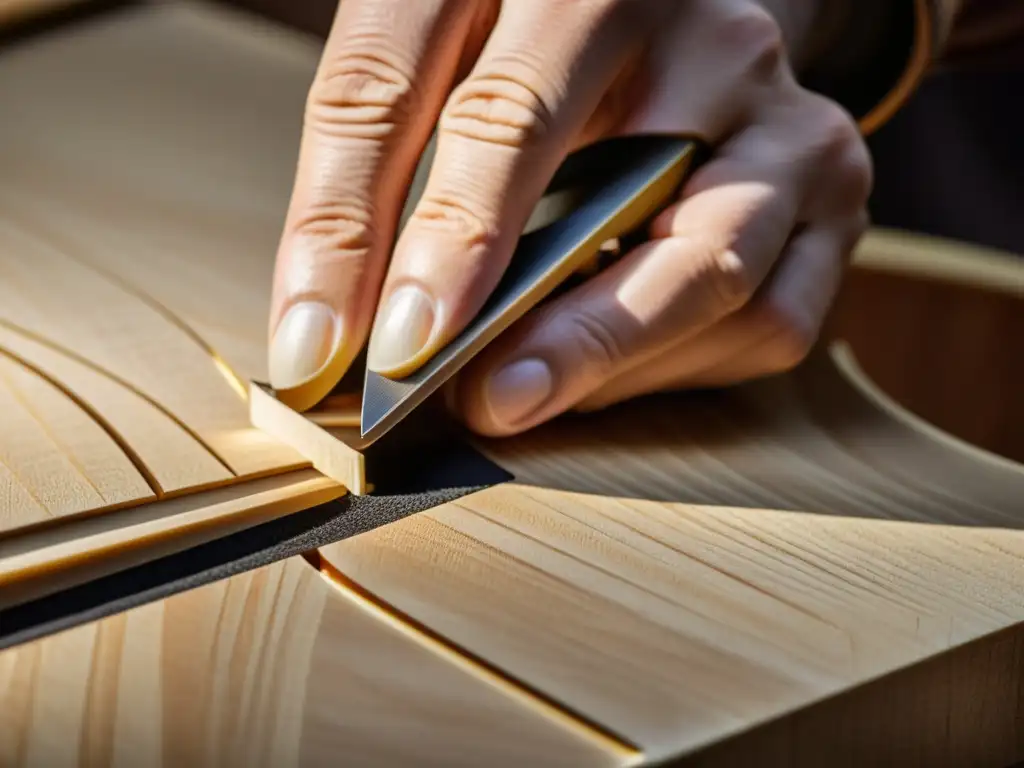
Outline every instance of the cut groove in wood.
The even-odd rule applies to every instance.
[[[337,764],[367,766],[414,765],[509,768],[537,764],[569,768],[626,766],[622,753],[562,724],[444,659],[344,597],[298,557],[0,652],[0,705],[5,723],[0,730],[0,765],[69,768],[80,765],[281,768]]]
[[[304,556],[307,562],[346,599],[365,610],[379,621],[428,648],[458,667],[506,692],[512,698],[540,711],[547,718],[577,732],[606,749],[619,754],[630,765],[640,764],[644,755],[638,747],[606,728],[573,711],[540,691],[511,676],[479,656],[453,643],[351,580],[314,552]]]
[[[98,411],[66,386],[40,368],[10,350],[0,346],[0,355],[9,359],[29,370],[35,375],[44,380],[70,400],[103,431],[118,447],[126,458],[140,474],[156,497],[162,496],[163,491],[158,481],[141,458],[124,438]]]
[[[40,370],[69,394],[88,404],[91,409],[102,416],[124,440],[152,474],[164,495],[232,480],[236,476],[188,428],[144,395],[122,385],[119,381],[74,355],[66,353],[40,339],[14,331],[9,325],[0,319],[0,347],[8,349]]]
[[[187,423],[158,401],[119,376],[74,351],[0,316],[0,326],[73,361],[88,368],[95,373],[102,376],[143,400],[170,420],[216,461],[231,476],[237,475],[223,458],[194,431]]]
[[[111,282],[119,286],[124,292],[133,296],[175,326],[210,358],[214,366],[231,388],[243,402],[248,401],[248,390],[243,380],[217,351],[208,343],[183,319],[149,293],[106,267],[83,258],[70,243],[65,243],[51,231],[45,238],[70,258],[84,267],[100,274]]]
[[[36,236],[6,221],[0,223],[0,267],[3,316],[64,348],[70,348],[148,394],[187,423],[239,476],[249,476],[301,463],[296,453],[248,424],[245,405],[207,353],[178,327],[135,295]]]
[[[114,438],[102,420],[71,398],[43,374],[0,348],[0,410],[3,414],[5,430],[0,435],[0,458],[36,502],[47,510],[50,523],[98,508],[115,508],[156,498],[152,488]],[[13,530],[19,529],[18,512],[14,509]],[[0,526],[0,536],[13,529]]]

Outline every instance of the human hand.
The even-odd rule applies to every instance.
[[[852,249],[864,228],[871,173],[869,157],[852,118],[833,103],[798,86],[791,65],[820,0],[588,0],[521,0],[500,5],[493,0],[342,0],[308,104],[298,172],[277,263],[272,309],[271,384],[293,392],[297,407],[308,407],[321,398],[360,351],[374,322],[367,364],[384,375],[403,377],[423,364],[470,322],[502,275],[525,223],[555,170],[571,149],[603,137],[636,132],[700,135],[715,151],[685,186],[679,199],[655,220],[648,240],[588,282],[527,314],[468,365],[451,385],[450,401],[471,429],[495,436],[525,430],[569,409],[598,407],[661,389],[728,384],[785,370],[799,362],[815,339]],[[436,123],[437,155],[419,204],[395,244],[395,228],[417,160]]]

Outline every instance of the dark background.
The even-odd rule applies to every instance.
[[[1024,92],[1024,64],[1008,69],[983,69],[941,72],[930,77],[900,112],[868,140],[875,163],[875,192],[870,206],[874,225],[896,227],[958,239],[1024,254],[1024,204],[1024,107],[1019,98]]]

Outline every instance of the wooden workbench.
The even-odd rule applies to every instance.
[[[873,232],[863,243],[829,343],[795,373],[725,391],[651,398],[599,414],[565,418],[524,436],[476,446],[516,478],[355,537],[0,651],[0,765],[622,765],[667,761],[688,765],[1005,766],[1024,757],[1021,678],[1024,655],[1024,479],[1020,366],[1024,267],[1007,255],[888,232]],[[172,2],[119,10],[27,40],[0,52],[0,579],[0,607],[347,495],[347,489],[313,471],[304,457],[249,425],[245,383],[265,379],[265,327],[274,252],[291,185],[305,95],[317,61],[316,39],[210,3]]]

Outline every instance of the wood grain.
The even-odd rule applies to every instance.
[[[706,765],[753,764],[761,755],[787,765],[820,765],[830,743],[847,746],[846,760],[875,765],[987,765],[1019,758],[1019,629],[1024,619],[1023,467],[935,430],[859,376],[879,327],[807,363],[798,373],[729,390],[647,399],[587,417],[568,417],[519,438],[480,444],[518,480],[325,549],[318,564],[331,587],[305,561],[291,561],[14,649],[1,655],[0,764],[132,764],[137,755],[155,764],[426,763],[593,764],[637,759],[599,731],[639,748],[647,760],[704,760]],[[35,502],[6,462],[0,470],[9,529],[0,556],[7,589],[52,589],[117,563],[105,555],[153,541],[153,552],[203,539],[216,521],[238,524],[293,504],[342,492],[249,425],[240,383],[265,379],[265,321],[274,251],[290,188],[305,93],[319,53],[315,41],[203,5],[158,3],[6,54],[0,86],[20,108],[0,122],[0,346],[48,379],[30,392],[61,404],[6,437],[16,465],[48,434],[61,439],[41,455],[62,470],[39,481],[68,484],[80,513],[40,528],[47,504]],[[942,278],[1005,294],[1024,277],[1005,257],[994,271],[920,241],[909,249],[918,262],[954,265]],[[88,496],[129,461],[157,498],[136,508],[107,509]],[[892,272],[908,272],[905,248],[875,239]],[[965,392],[964,419],[992,420],[988,402]],[[987,349],[1021,349],[992,325]],[[900,343],[923,344],[930,326],[916,322]],[[933,353],[931,377],[944,377],[948,359]],[[89,410],[68,410],[73,395]]]
[[[251,14],[227,11],[209,2],[173,2],[142,5],[109,13],[69,33],[5,51],[0,86],[6,102],[19,104],[0,124],[0,199],[5,220],[19,224],[21,234],[121,281],[121,286],[143,293],[192,331],[242,379],[266,380],[266,333],[273,260],[292,184],[306,92],[315,71],[320,42],[263,22]]]
[[[633,754],[576,724],[554,720],[541,704],[473,666],[452,660],[444,648],[429,646],[361,606],[357,599],[331,586],[300,558],[271,566],[0,653],[0,764],[7,766],[148,766],[233,766],[354,765],[520,766],[543,756],[544,765],[627,765]]]
[[[486,452],[517,475],[516,486],[495,488],[322,551],[325,561],[387,603],[642,747],[650,760],[679,759],[882,677],[905,697],[865,696],[824,712],[877,724],[904,714],[906,697],[918,702],[950,667],[939,663],[907,689],[899,673],[942,654],[1017,628],[1024,619],[1023,466],[944,434],[906,411],[863,377],[847,347],[838,344],[812,358],[794,374],[724,391],[648,398],[599,414],[565,418],[521,437],[483,443]],[[953,703],[931,708],[917,709],[920,741],[899,746],[916,760],[898,765],[981,764],[987,747],[963,721],[971,711]],[[1014,741],[1006,687],[992,686],[986,716],[997,720],[1002,754]],[[794,764],[812,765],[823,747],[812,730],[783,741]],[[901,754],[880,738],[858,755],[877,764]],[[1008,292],[1024,272],[1024,265],[1005,256],[998,264],[1014,273]],[[955,715],[962,718],[940,739],[927,730]],[[851,736],[823,714],[819,729]],[[934,757],[953,753],[966,763],[935,763]],[[417,574],[430,571],[431,587],[424,589]]]
[[[229,481],[236,476],[200,439],[186,424],[156,402],[103,373],[89,362],[0,324],[0,348],[31,365],[54,382],[60,382],[62,390],[104,422],[122,450],[126,452],[149,482],[152,492],[159,496]]]
[[[301,93],[315,63],[312,47],[263,26],[201,6],[163,4],[115,11],[63,35],[6,50],[0,73],[0,91],[11,105],[0,127],[0,353],[46,379],[35,395],[60,403],[60,424],[40,424],[29,415],[24,395],[5,387],[4,403],[20,402],[0,428],[0,486],[6,494],[0,513],[0,536],[65,517],[106,511],[310,466],[304,458],[248,421],[247,378],[261,374],[266,360],[265,323],[275,238],[291,172],[288,146],[297,139],[296,114],[301,120]],[[251,162],[265,141],[286,148],[266,162]],[[242,138],[253,124],[262,128],[249,144]]]
[[[133,392],[143,393],[189,428],[235,475],[243,476],[297,466],[305,463],[296,453],[248,424],[244,395],[217,364],[215,358],[174,321],[151,305],[140,291],[132,290],[75,257],[70,247],[63,249],[25,231],[29,226],[23,218],[17,225],[5,220],[0,226],[0,320],[78,359],[87,359],[95,369]],[[69,390],[74,388],[73,381],[64,383]]]
[[[182,551],[202,543],[339,498],[346,493],[346,489],[315,471],[307,469],[231,485],[190,495],[81,518],[56,526],[42,527],[0,540],[0,608],[16,605],[155,558]]]
[[[105,507],[155,497],[147,481],[100,421],[58,388],[16,358],[0,355],[0,413],[4,414],[4,429],[0,434],[0,457],[10,482],[19,486],[9,491],[43,521],[96,507]],[[10,515],[16,505],[8,503],[0,528],[20,524],[20,516]]]

